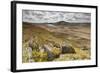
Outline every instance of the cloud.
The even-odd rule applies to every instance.
[[[39,23],[51,23],[60,21],[73,22],[87,23],[91,22],[91,14],[90,13],[86,13],[72,12],[68,12],[54,11],[46,11],[32,10],[23,10],[23,22]]]

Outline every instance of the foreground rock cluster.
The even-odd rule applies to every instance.
[[[41,45],[40,45],[31,39],[27,44],[27,47],[22,48],[25,50],[26,50],[27,54],[27,59],[25,59],[29,62],[37,62],[50,61],[54,60],[55,58],[59,58],[61,54],[75,53],[76,53],[74,48],[72,47],[66,43],[61,44],[55,43],[48,43]]]

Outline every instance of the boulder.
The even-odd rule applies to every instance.
[[[47,52],[47,56],[48,56],[47,60],[50,61],[54,60],[55,57],[53,53],[51,52]]]
[[[55,58],[55,57],[53,53],[51,51],[52,49],[53,48],[47,45],[44,45],[43,48],[46,53],[47,51],[47,55],[48,59],[46,60],[51,61]]]
[[[70,53],[76,53],[74,48],[68,45],[64,46],[62,46],[61,51],[62,49],[62,54],[64,54],[67,53],[65,54]]]

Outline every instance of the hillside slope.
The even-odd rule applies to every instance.
[[[23,45],[23,53],[22,57],[23,63],[30,62],[38,62],[55,61],[60,61],[77,60],[81,60],[90,59],[90,47],[91,49],[90,44],[90,27],[84,26],[85,27],[81,26],[74,25],[76,26],[71,26],[65,25],[64,21],[63,23],[59,22],[62,24],[64,23],[64,25],[62,25],[58,24],[60,25],[49,24],[54,26],[48,26],[47,24],[39,23],[41,24],[37,23],[39,24],[33,23],[35,24],[31,23],[23,23],[23,43],[22,41]]]

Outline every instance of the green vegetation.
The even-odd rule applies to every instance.
[[[23,57],[22,62],[25,63],[29,61],[29,59],[28,53],[27,49],[24,48],[22,51],[23,51],[22,54],[22,59]]]
[[[45,52],[33,51],[32,54],[32,56],[35,62],[40,62],[47,61],[47,53]]]
[[[56,58],[60,56],[61,52],[60,48],[53,47],[51,51],[54,55],[55,57]]]

